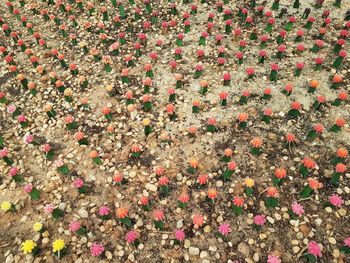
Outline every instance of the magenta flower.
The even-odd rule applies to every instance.
[[[341,206],[344,202],[344,200],[339,196],[335,194],[334,193],[331,197],[330,195],[329,202],[334,206]]]
[[[102,244],[94,243],[90,248],[90,249],[92,256],[96,257],[100,255],[104,252],[105,249],[103,245]]]
[[[176,230],[175,231],[175,238],[179,241],[183,241],[185,238],[185,232],[183,230],[179,229],[178,229]]]
[[[109,214],[110,212],[110,208],[106,206],[101,206],[98,213],[99,213],[100,216],[104,216]]]
[[[69,231],[74,232],[78,231],[80,229],[81,225],[79,221],[72,221],[69,225]]]
[[[28,194],[32,192],[33,188],[34,187],[30,184],[28,184],[24,186],[23,191]]]
[[[226,223],[224,223],[220,225],[218,229],[218,230],[220,233],[221,234],[224,236],[228,235],[231,231],[230,225]]]
[[[253,220],[255,225],[261,226],[265,224],[266,220],[266,219],[265,215],[256,215]]]
[[[292,205],[292,209],[293,213],[299,216],[303,214],[305,212],[303,206],[296,202],[295,201]]]
[[[322,256],[321,249],[318,243],[314,241],[310,241],[308,245],[308,253],[316,257],[320,257]]]
[[[269,254],[267,261],[267,263],[280,263],[282,262],[280,258],[278,256],[270,255]]]
[[[136,230],[132,230],[128,232],[127,233],[125,237],[125,238],[127,242],[127,243],[131,244],[131,243],[135,242],[136,238],[137,240],[138,234]]]

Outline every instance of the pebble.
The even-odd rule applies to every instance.
[[[190,244],[190,240],[186,239],[185,239],[184,243],[184,247],[187,248],[189,248],[191,243]]]
[[[88,218],[89,216],[89,215],[85,208],[81,208],[80,210],[79,208],[78,214],[83,218]]]
[[[294,254],[298,254],[300,250],[300,247],[296,246],[292,246],[294,247],[292,249]]]
[[[158,188],[157,186],[153,184],[147,183],[145,187],[147,188],[145,189],[152,191],[152,192],[156,192]]]
[[[203,250],[203,251],[200,252],[200,258],[205,258],[209,255],[208,254],[207,252]]]
[[[250,252],[249,247],[243,243],[239,243],[237,248],[239,253],[244,254],[242,255],[246,257],[249,256]]]
[[[189,253],[192,255],[199,255],[200,253],[200,252],[199,248],[195,247],[189,247]]]
[[[330,243],[331,244],[335,245],[337,243],[334,237],[330,237],[328,240]]]

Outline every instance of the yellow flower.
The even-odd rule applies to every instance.
[[[250,187],[250,188],[254,186],[254,180],[250,178],[246,178],[244,181],[244,183],[246,187]]]
[[[5,211],[5,212],[9,211],[12,207],[12,203],[8,201],[3,201],[1,205],[1,210]]]
[[[43,223],[37,222],[33,224],[33,228],[36,232],[40,232],[41,231],[43,226],[42,224]]]
[[[150,125],[150,121],[151,123],[150,119],[146,118],[143,120],[143,125],[146,126]]]
[[[107,85],[105,88],[107,92],[111,92],[113,89],[112,85]]]
[[[65,247],[65,243],[64,240],[60,239],[58,239],[54,241],[52,245],[53,249],[53,251],[54,253],[60,251]]]
[[[73,92],[71,88],[68,88],[64,90],[64,96],[72,96]]]
[[[33,250],[36,246],[35,242],[32,240],[26,240],[26,241],[22,243],[22,249],[24,253],[25,254],[32,253]]]

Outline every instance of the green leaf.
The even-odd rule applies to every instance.
[[[95,157],[94,159],[93,157],[93,162],[97,165],[102,165],[103,162],[102,161],[100,157]]]
[[[246,195],[250,197],[250,195],[251,197],[253,193],[253,189],[249,187],[245,187],[245,191]]]
[[[313,255],[309,253],[306,254],[302,257],[305,257],[306,258],[308,262],[317,262],[317,258]]]
[[[274,208],[278,206],[279,204],[278,199],[273,197],[267,197],[265,200],[265,204],[267,208]]]
[[[82,236],[80,235],[85,235],[87,232],[86,228],[82,227],[80,227],[80,229],[76,231],[77,235]]]
[[[350,255],[350,247],[346,246],[342,246],[340,249],[340,253],[341,252],[348,255],[349,253]]]
[[[237,215],[242,215],[243,213],[243,208],[241,207],[237,207],[239,206],[232,205],[232,209],[236,216]]]
[[[88,141],[87,138],[84,138],[78,141],[79,145],[88,145]]]
[[[40,199],[40,191],[35,188],[34,187],[30,193],[30,195],[31,199],[35,201]]]
[[[164,222],[160,220],[161,221],[158,221],[154,220],[154,224],[156,229],[161,230],[163,230],[164,226]]]
[[[55,208],[52,213],[53,218],[58,219],[58,218],[62,218],[64,214],[64,213],[61,209],[57,208]]]
[[[57,168],[58,172],[62,174],[62,175],[66,175],[70,172],[69,168],[65,165],[62,166]]]
[[[178,207],[183,208],[181,209],[185,209],[187,207],[187,203],[185,203],[178,201]]]
[[[335,124],[331,127],[330,131],[332,132],[336,132],[336,133],[340,131],[341,129],[341,127],[336,124]]]
[[[260,155],[262,152],[261,148],[257,148],[253,147],[251,150],[251,153],[255,155]]]
[[[308,168],[307,168],[303,165],[302,164],[299,170],[299,171],[302,175],[304,179],[305,178],[307,177],[309,172]]]
[[[306,198],[310,196],[313,192],[313,188],[312,190],[308,185],[304,187],[300,194],[302,196],[300,197]]]
[[[233,173],[234,172],[228,169],[227,168],[223,174],[224,181],[225,180],[230,180],[231,177]]]
[[[129,227],[133,226],[132,225],[131,219],[129,217],[125,217],[125,218],[120,219],[120,222],[126,226]]]
[[[45,154],[46,158],[46,159],[51,161],[53,159],[54,155],[54,150],[51,149],[50,151]]]
[[[310,140],[314,140],[317,136],[317,132],[314,130],[310,130],[307,136]]]
[[[331,181],[332,185],[337,186],[339,185],[339,182],[341,174],[342,173],[334,172],[332,175]]]

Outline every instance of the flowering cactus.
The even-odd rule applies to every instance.
[[[323,133],[324,129],[324,126],[320,123],[318,123],[313,126],[313,129],[308,132],[307,137],[311,140],[313,140],[318,136]]]
[[[270,80],[273,81],[277,81],[277,77],[279,68],[278,64],[271,64]]]
[[[70,173],[70,171],[67,165],[64,164],[62,160],[56,160],[55,163],[54,163],[57,169],[57,173],[58,172],[63,175],[66,175]]]
[[[30,195],[31,199],[31,200],[36,201],[40,199],[40,191],[34,187],[33,188],[32,184],[28,184],[24,186],[23,191],[28,194]]]
[[[347,168],[345,164],[338,162],[340,163],[336,164],[335,171],[332,175],[331,182],[333,185],[337,186],[339,185],[339,181],[341,176],[344,176],[345,172],[346,172]]]
[[[300,112],[299,111],[302,106],[301,105],[299,102],[296,101],[291,104],[291,108],[288,112],[288,116],[292,118],[297,118],[300,114]]]
[[[252,147],[251,149],[251,153],[255,155],[260,155],[262,152],[262,145],[263,143],[261,138],[257,137],[256,137],[252,139],[250,143]]]
[[[336,153],[336,157],[333,158],[331,162],[333,163],[331,164],[338,165],[336,164],[341,163],[345,162],[346,157],[347,159],[348,154],[348,150],[346,148],[342,147],[341,147],[337,149]]]
[[[253,228],[258,231],[260,231],[262,227],[266,222],[266,216],[262,214],[261,214],[254,216],[253,221]]]
[[[130,152],[131,150],[131,157],[135,158],[139,158],[141,155],[141,147],[139,145],[135,144],[131,147]]]
[[[335,67],[336,69],[340,67],[344,59],[347,55],[346,51],[344,50],[340,50],[338,54],[338,56],[332,65],[334,69]]]
[[[267,197],[265,199],[265,204],[267,208],[274,208],[278,206],[279,206],[279,202],[277,196],[278,196],[278,192],[277,188],[273,187],[268,187],[266,193]]]
[[[237,163],[236,165],[235,161],[230,161],[229,163],[228,161],[227,167],[223,173],[223,179],[226,180],[230,180],[234,172],[237,167]]]
[[[120,222],[126,226],[126,227],[130,227],[132,226],[132,222],[130,218],[128,216],[128,209],[123,207],[118,207],[116,211],[116,215]]]
[[[164,226],[164,218],[165,220],[164,212],[161,210],[154,210],[153,212],[153,216],[154,220],[153,220],[155,228],[159,230],[163,230]]]
[[[336,119],[335,124],[331,127],[330,131],[333,132],[340,132],[342,127],[346,124],[346,123],[345,119],[341,118],[337,118],[339,119]]]
[[[350,237],[348,237],[344,240],[344,244],[340,249],[340,251],[345,254],[348,255],[350,254]]]
[[[215,200],[218,196],[217,191],[215,189],[209,188],[211,189],[208,189],[206,200],[212,204],[216,203],[215,202]]]
[[[244,199],[240,197],[236,196],[233,198],[232,205],[232,209],[235,215],[242,215],[243,213]]]
[[[189,195],[185,192],[181,194],[178,198],[178,207],[179,207],[183,209],[185,209],[186,208],[188,203],[190,199]]]
[[[304,187],[300,194],[302,198],[307,198],[317,190],[323,187],[322,183],[320,183],[317,179],[311,178],[308,179],[308,184],[305,186]]]
[[[319,244],[314,241],[310,241],[308,244],[308,248],[307,253],[303,254],[303,258],[304,258],[309,262],[317,262],[318,260],[318,258],[322,257],[321,248]]]

